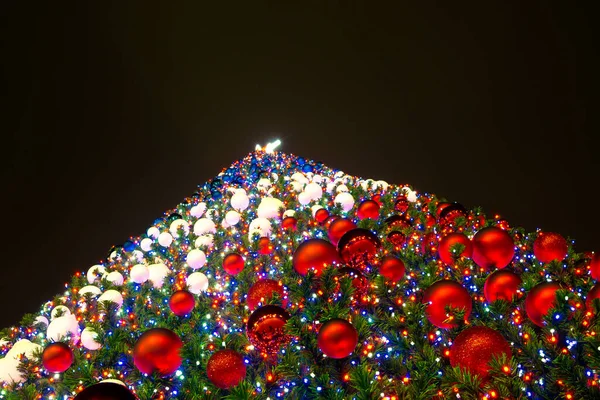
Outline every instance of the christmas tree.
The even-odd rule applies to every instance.
[[[0,331],[0,399],[366,399],[583,399],[600,398],[598,371],[600,367],[599,300],[600,257],[591,253],[575,253],[573,242],[552,231],[528,233],[500,218],[400,185],[351,176],[311,160],[275,151],[276,143],[258,149],[226,169],[152,224],[146,233],[111,249],[109,256],[87,270],[74,275],[65,289],[37,313],[25,315],[18,326]]]

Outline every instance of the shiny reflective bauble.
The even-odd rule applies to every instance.
[[[322,239],[314,238],[305,241],[298,246],[293,256],[292,264],[297,273],[305,276],[309,270],[313,270],[316,275],[320,275],[325,266],[331,265],[335,263],[340,263],[341,260],[336,249],[331,243]]]
[[[42,364],[46,370],[52,373],[61,373],[70,368],[74,360],[74,356],[72,350],[66,343],[60,342],[55,342],[46,346],[42,354]]]
[[[317,339],[317,342],[320,350],[328,357],[336,359],[344,358],[352,354],[358,342],[358,335],[356,329],[348,321],[341,319],[333,319],[326,322],[320,327]]]
[[[510,302],[517,296],[517,292],[522,283],[522,279],[518,275],[511,271],[504,269],[493,272],[493,273],[488,276],[484,284],[484,293],[485,297],[488,302],[493,302],[497,300],[502,300]]]
[[[473,253],[472,258],[475,263],[484,269],[503,268],[507,266],[512,260],[515,254],[514,241],[507,232],[497,227],[492,226],[482,229],[476,233],[472,240],[473,246]]]
[[[90,386],[85,389],[76,396],[73,400],[136,400],[135,395],[125,386],[117,383],[109,382],[101,382]]]
[[[153,328],[143,333],[134,346],[134,363],[140,372],[147,374],[151,374],[157,372],[162,376],[167,376],[173,374],[180,366],[182,362],[180,351],[183,345],[182,341],[175,333],[168,329],[164,328]]]
[[[250,342],[256,349],[267,354],[275,354],[285,343],[289,342],[290,338],[285,332],[285,325],[291,316],[282,308],[274,305],[267,305],[256,309],[251,315],[248,320],[247,327],[247,335]]]
[[[556,304],[556,292],[560,289],[560,285],[556,282],[543,282],[532,288],[527,295],[525,302],[525,309],[530,320],[536,325],[542,327],[544,326],[544,318],[550,309],[552,309]]]
[[[422,301],[426,305],[425,312],[428,319],[431,323],[439,328],[449,329],[458,326],[456,322],[452,320],[453,316],[446,311],[446,307],[458,309],[464,309],[464,319],[467,320],[470,314],[472,307],[472,300],[468,292],[462,285],[457,282],[448,280],[442,280],[434,283],[429,288],[425,290]]]
[[[356,268],[362,269],[364,268],[373,262],[378,251],[381,247],[381,243],[379,239],[372,231],[361,228],[356,228],[345,233],[338,243],[338,248],[343,261],[346,264]]]

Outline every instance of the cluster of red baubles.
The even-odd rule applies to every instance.
[[[506,268],[515,257],[515,242],[507,231],[507,223],[503,221],[495,226],[482,227],[485,221],[477,217],[474,226],[480,228],[471,240],[462,231],[453,229],[459,217],[468,217],[467,211],[458,204],[440,203],[435,216],[428,214],[423,223],[427,230],[437,223],[443,233],[439,243],[434,232],[423,234],[420,252],[436,253],[442,263],[451,266],[463,259],[470,259],[484,271],[492,271],[485,280],[484,295],[488,303],[498,300],[511,301],[517,296],[522,282],[518,274]],[[326,228],[329,241],[316,238],[308,239],[299,245],[293,254],[293,267],[298,274],[306,276],[310,271],[319,277],[327,265],[340,265],[339,272],[351,276],[359,297],[366,292],[368,284],[363,273],[376,270],[391,283],[402,281],[406,271],[404,263],[399,258],[389,255],[377,258],[382,245],[378,236],[369,230],[359,228],[351,219],[333,216],[325,209],[319,209],[314,216],[315,220]],[[288,302],[284,288],[280,282],[264,278],[253,284],[247,293],[246,303],[251,313],[247,325],[248,340],[263,354],[272,355],[290,339],[284,328],[290,316],[286,309]],[[450,361],[452,366],[459,365],[483,376],[488,373],[491,358],[501,353],[511,356],[510,347],[500,333],[488,328],[477,326],[462,331],[454,340]],[[134,348],[134,364],[142,373],[151,374],[157,372],[165,377],[172,374],[181,366],[180,350],[183,344],[180,338],[169,329],[155,328],[141,334]],[[449,280],[439,280],[423,292],[422,301],[426,306],[426,317],[435,327],[447,329],[458,325],[449,309],[461,309],[466,321],[472,309],[472,296],[460,283]],[[332,319],[319,324],[316,342],[324,355],[333,358],[344,358],[353,353],[358,342],[357,331],[350,322],[342,319]],[[219,388],[229,388],[236,385],[245,377],[246,369],[242,355],[232,350],[220,350],[213,354],[207,364],[208,379]],[[545,314],[554,306],[556,291],[562,287],[556,282],[545,282],[534,287],[527,295],[525,307],[530,320],[538,326],[543,326]],[[400,248],[410,239],[408,233],[412,224],[406,213],[410,204],[403,196],[395,201],[394,209],[398,214],[386,219],[387,239],[395,248]],[[533,245],[533,254],[542,263],[564,260],[568,252],[568,244],[561,235],[554,233],[543,233],[538,235]],[[61,343],[51,343],[43,352],[43,366],[50,372],[65,372],[73,363],[73,354],[68,345]],[[196,304],[194,295],[185,290],[177,290],[170,298],[169,307],[176,316],[183,317],[191,313]],[[380,218],[381,200],[377,197],[363,202],[357,207],[356,216],[359,220]],[[235,252],[224,256],[222,266],[224,271],[232,275],[240,273],[245,267],[245,258]],[[258,243],[258,254],[269,255],[275,251],[269,238],[261,238]],[[600,257],[596,256],[589,263],[593,279],[600,279]],[[298,222],[295,217],[285,217],[280,224],[284,230],[295,230]],[[588,295],[588,306],[592,298],[600,298],[600,287],[595,286]],[[275,296],[279,299],[278,305],[269,304]],[[101,390],[122,390],[105,385]]]

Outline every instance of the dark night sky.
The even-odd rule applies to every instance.
[[[598,108],[593,79],[598,69],[598,46],[592,31],[592,12],[573,3],[551,6],[539,1],[460,6],[452,1],[443,6],[417,5],[390,8],[351,5],[292,8],[275,1],[240,7],[231,3],[219,11],[202,6],[161,8],[104,2],[94,8],[87,4],[5,2],[1,5],[1,54],[2,210],[0,281],[0,326],[16,323],[25,312],[36,312],[41,303],[53,297],[76,270],[85,270],[105,256],[110,247],[145,231],[152,221],[226,166],[269,139],[280,137],[285,151],[316,159],[352,174],[406,184],[506,217],[512,224],[558,232],[576,239],[578,251],[599,250],[597,199],[594,194],[600,175],[600,159],[591,125]]]

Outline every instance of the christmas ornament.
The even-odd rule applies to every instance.
[[[273,354],[277,352],[281,346],[289,341],[289,336],[286,335],[284,327],[290,316],[283,308],[273,305],[268,305],[256,309],[251,315],[248,320],[247,327],[247,333],[249,341],[253,345],[260,351],[269,354]]]
[[[348,212],[349,211],[353,208],[354,204],[354,199],[352,195],[350,193],[346,192],[342,192],[338,194],[337,195],[334,200],[334,203],[340,205],[340,206],[344,212]]]
[[[256,218],[250,223],[249,228],[249,232],[248,236],[251,241],[254,236],[258,235],[260,237],[267,237],[271,235],[272,229],[270,220],[266,218]]]
[[[513,259],[515,252],[513,240],[507,232],[497,227],[486,227],[477,232],[472,241],[473,245],[473,253],[472,257],[474,262],[481,267],[485,269],[502,268],[506,267]]]
[[[391,229],[399,230],[403,230],[411,227],[411,222],[410,218],[406,215],[393,215],[389,217],[384,221],[387,226]]]
[[[436,217],[439,221],[441,214],[441,213],[444,209],[452,204],[453,203],[445,202],[441,202],[437,204],[436,215]]]
[[[135,395],[125,386],[121,384],[110,382],[105,382],[103,381],[88,387],[78,394],[73,400],[136,400]]]
[[[35,354],[43,348],[39,345],[34,343],[26,339],[22,339],[17,341],[3,357],[0,357],[0,388],[2,383],[2,382],[11,383],[21,383],[25,381],[25,376],[19,369],[21,362],[21,356],[25,356],[29,359],[33,359]],[[4,345],[4,339],[0,337],[0,350]]]
[[[379,269],[379,274],[383,276],[392,283],[395,283],[399,281],[404,277],[405,273],[405,266],[401,259],[391,256],[386,256],[381,262]]]
[[[329,213],[326,209],[322,208],[318,209],[315,214],[315,219],[319,224],[323,224],[327,219],[329,217]]]
[[[351,220],[343,218],[338,218],[331,223],[328,229],[328,235],[329,239],[334,246],[337,246],[339,241],[344,234],[353,229],[357,227]]]
[[[124,300],[122,294],[118,291],[113,289],[109,289],[104,292],[98,299],[98,303],[103,304],[101,303],[107,302],[116,304],[119,309],[122,305]]]
[[[544,326],[544,318],[548,311],[556,305],[556,292],[560,289],[560,285],[555,282],[543,282],[532,288],[527,295],[525,302],[525,309],[530,320],[536,325],[542,327]]]
[[[352,354],[358,342],[358,335],[354,326],[347,321],[342,319],[332,319],[322,324],[319,330],[317,341],[319,348],[327,357],[338,359],[344,358]]]
[[[479,375],[483,379],[489,377],[489,372],[491,368],[489,364],[493,358],[505,354],[509,360],[512,352],[510,345],[507,341],[500,333],[493,329],[482,326],[475,326],[463,330],[454,340],[450,352],[450,363],[452,367],[459,367],[469,370],[470,373]]]
[[[209,282],[207,276],[200,272],[195,272],[191,274],[186,278],[186,284],[189,291],[193,294],[198,294],[202,292],[207,290],[209,286]]]
[[[74,356],[70,347],[66,344],[62,342],[55,342],[46,346],[42,354],[42,364],[46,370],[52,373],[61,373],[70,368],[74,360]]]
[[[406,242],[406,235],[399,231],[391,231],[387,236],[387,240],[398,249],[402,247]]]
[[[330,243],[322,239],[315,238],[306,240],[298,246],[293,256],[293,267],[300,275],[306,275],[308,271],[314,269],[315,275],[320,275],[325,266],[341,262],[336,248]]]
[[[297,222],[298,222],[296,218],[290,216],[283,219],[281,224],[283,229],[290,231],[295,231],[297,227]]]
[[[165,264],[161,263],[155,263],[157,264],[152,264],[148,266],[149,279],[152,283],[154,288],[160,288],[164,285],[164,280],[170,272],[169,268]]]
[[[136,264],[131,268],[130,273],[130,280],[135,283],[137,284],[141,284],[147,281],[149,277],[149,272],[147,266],[142,264]]]
[[[407,211],[409,206],[409,202],[406,196],[399,196],[396,200],[395,204],[394,205],[394,209],[402,214],[403,214]]]
[[[224,258],[222,264],[223,269],[230,275],[236,275],[241,272],[244,268],[244,264],[245,262],[244,258],[240,255],[236,253],[228,253]]]
[[[484,286],[484,294],[487,301],[491,303],[497,300],[502,300],[510,302],[517,296],[517,292],[523,282],[518,275],[511,271],[503,269],[504,270],[498,270],[489,275],[486,280]]]
[[[453,203],[445,206],[440,212],[438,208],[439,213],[439,217],[438,217],[440,225],[444,226],[456,223],[457,218],[462,217],[466,217],[467,213],[466,209],[461,204],[457,203]]]
[[[591,288],[586,297],[586,302],[585,304],[588,311],[594,312],[593,305],[593,300],[599,298],[600,298],[600,283],[598,283]]]
[[[447,265],[453,265],[457,259],[462,257],[471,258],[473,250],[471,241],[463,234],[458,232],[455,232],[445,236],[440,240],[438,250],[440,259]],[[462,244],[463,250],[460,252],[456,252],[452,250],[455,249]]]
[[[246,368],[243,357],[238,353],[232,350],[224,349],[213,354],[208,361],[206,369],[208,378],[216,387],[223,389],[227,389],[238,385],[244,378],[246,374]]]
[[[356,228],[345,233],[339,241],[337,247],[344,263],[357,268],[362,269],[371,264],[381,246],[381,243],[379,239],[372,231],[361,228]]]
[[[542,263],[548,263],[555,260],[558,261],[562,261],[567,256],[568,248],[567,242],[561,234],[550,232],[544,232],[539,235],[534,242],[533,249],[535,257]]]
[[[172,294],[169,300],[169,306],[172,312],[177,316],[182,317],[190,313],[194,309],[195,305],[195,298],[193,294],[186,290],[178,290]]]
[[[257,215],[259,218],[274,219],[280,219],[282,214],[285,209],[284,205],[282,201],[278,199],[270,197],[264,197],[261,201],[257,209]]]
[[[187,255],[186,260],[188,265],[193,269],[198,269],[204,266],[206,262],[206,256],[204,252],[202,250],[198,249],[192,249]]]
[[[283,286],[277,281],[270,279],[262,279],[253,284],[248,291],[246,301],[248,306],[251,311],[258,307],[259,303],[264,303],[272,298],[276,293],[282,302],[283,306],[287,306],[287,298],[285,295]]]
[[[140,372],[147,374],[151,374],[156,371],[162,376],[167,376],[173,374],[180,366],[182,362],[180,354],[180,350],[183,344],[180,338],[173,332],[165,328],[153,328],[143,333],[135,344],[133,353],[134,359],[134,363]]]
[[[465,288],[457,282],[448,280],[441,280],[431,285],[424,293],[422,301],[426,305],[425,312],[428,319],[431,323],[439,328],[449,329],[457,326],[452,313],[446,310],[448,306],[455,309],[464,309],[464,320],[468,320],[472,307],[472,300]]]
[[[273,254],[274,248],[274,247],[269,238],[265,237],[263,237],[258,240],[258,253],[262,255],[269,255]]]
[[[86,327],[82,332],[80,338],[82,346],[89,350],[97,350],[101,347],[100,343],[96,341],[98,334],[93,330],[89,327]]]
[[[364,200],[358,207],[357,212],[357,216],[360,220],[369,219],[375,219],[375,220],[379,218],[379,214],[380,206],[376,201],[372,200]]]

